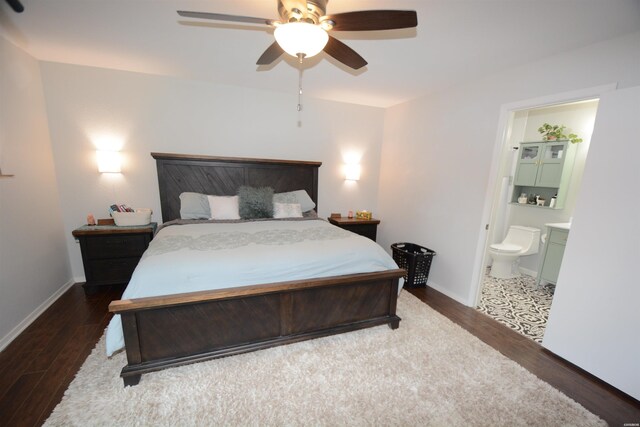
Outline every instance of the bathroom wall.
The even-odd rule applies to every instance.
[[[524,225],[541,229],[541,235],[546,233],[545,223],[569,222],[572,216],[581,182],[598,105],[598,100],[587,101],[529,110],[517,113],[513,122],[510,141],[510,146],[517,146],[520,141],[541,141],[541,136],[537,129],[544,123],[566,125],[565,133],[575,133],[584,140],[576,145],[576,155],[564,209],[546,209],[527,205],[507,204],[506,218],[507,230],[509,225]],[[537,254],[520,258],[520,267],[525,274],[537,274],[542,248],[542,241],[541,246]],[[518,151],[512,149],[509,155],[513,157],[511,175],[514,176]],[[513,186],[509,186],[508,195],[512,194]],[[497,237],[496,241],[501,241],[504,235]]]
[[[489,240],[493,243],[502,241],[508,229],[510,219],[509,215],[508,204],[511,200],[513,189],[511,183],[516,160],[517,152],[511,148],[519,145],[518,143],[525,140],[525,133],[528,115],[528,111],[524,110],[515,112],[511,120],[511,125],[508,130],[507,141],[506,147],[510,147],[503,152],[501,161],[500,178],[501,185],[498,200],[494,200],[494,216],[490,230]],[[488,265],[490,265],[490,254],[486,254]]]

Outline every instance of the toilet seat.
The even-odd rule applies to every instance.
[[[497,243],[495,244],[491,244],[490,247],[493,250],[500,253],[508,254],[512,253],[514,254],[519,252],[522,251],[522,247],[518,245],[503,243]]]

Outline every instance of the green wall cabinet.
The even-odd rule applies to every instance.
[[[545,206],[549,207],[552,196],[557,195],[555,208],[559,209],[563,207],[573,167],[576,146],[568,141],[550,141],[546,142],[524,142],[519,145],[518,160],[514,180],[514,189],[512,202],[517,204],[518,198],[521,194],[537,194],[545,199]]]

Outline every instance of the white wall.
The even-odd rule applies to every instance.
[[[37,61],[0,36],[0,166],[4,174],[14,174],[14,178],[0,178],[0,349],[4,347],[46,307],[70,282],[71,277],[65,242],[52,154],[51,149],[39,66]]]
[[[437,251],[430,275],[430,285],[459,301],[470,305],[474,304],[477,284],[474,280],[477,247],[485,241],[483,209],[496,139],[502,137],[497,128],[501,105],[508,103],[616,82],[622,87],[640,84],[639,66],[640,62],[640,32],[624,37],[597,44],[461,85],[390,108],[386,114],[380,178],[379,211],[385,222],[379,233],[379,243],[388,248],[391,243],[406,240],[425,245]]]
[[[576,150],[574,163],[565,203],[563,209],[545,209],[524,205],[509,205],[508,225],[516,224],[539,228],[542,234],[548,232],[544,224],[549,223],[569,222],[573,214],[578,192],[580,188],[594,123],[596,116],[598,101],[582,102],[536,109],[527,111],[523,139],[514,142],[513,146],[517,146],[520,141],[540,141],[541,137],[537,130],[543,123],[558,124],[563,124],[567,126],[567,134],[572,132],[583,138],[583,142],[577,144],[572,148]],[[538,253],[520,258],[520,266],[530,271],[537,272],[539,260],[543,249],[542,244]],[[510,186],[510,196],[514,187]],[[517,156],[518,152],[513,152]]]
[[[638,272],[637,264],[640,259],[640,232],[638,226],[638,213],[640,209],[637,186],[640,181],[638,136],[640,132],[640,86],[634,88],[607,93],[601,99],[600,107],[570,236],[567,245],[556,291],[543,344],[555,353],[621,389],[635,398],[640,400],[640,343],[638,327],[640,323]]]
[[[478,272],[474,271],[477,258],[477,248],[484,247],[486,215],[483,211],[494,150],[503,137],[497,123],[501,106],[535,98],[618,82],[619,89],[640,85],[640,32],[504,72],[391,108],[387,111],[380,177],[379,211],[387,222],[378,239],[385,247],[394,241],[407,240],[425,244],[438,252],[431,269],[430,285],[465,304],[475,305]],[[597,220],[581,209],[576,209],[573,228],[559,279],[567,290],[558,304],[556,295],[544,344],[571,362],[581,366],[627,393],[636,393],[638,368],[637,272],[632,267],[638,258],[638,236],[631,238],[617,227],[603,245],[602,233],[606,232],[606,225],[634,212],[633,207],[616,200],[613,209],[607,209],[610,204],[600,202],[597,219],[602,228],[601,233],[579,226],[583,214],[587,224]],[[600,139],[602,148],[630,161],[637,158],[612,149],[627,137],[616,134],[615,138]],[[601,186],[584,179],[581,194],[602,194]],[[581,255],[591,251],[595,254],[610,251],[608,256],[595,260],[590,256],[591,267],[587,269]],[[594,136],[586,166],[588,173],[591,160],[598,155],[598,139]],[[580,289],[586,274],[580,271],[602,271],[589,279],[587,292]],[[610,186],[638,182],[637,173],[634,179],[606,181]],[[570,338],[577,323],[590,317],[589,321],[579,328],[575,339]],[[602,162],[597,176],[602,176],[611,167]],[[580,244],[581,254],[569,256],[572,248]],[[570,316],[576,317],[569,325],[561,325]],[[627,120],[637,122],[637,110]],[[624,223],[637,228],[631,219]],[[626,349],[631,349],[630,354],[621,355]],[[591,326],[598,329],[590,334]],[[603,316],[602,304],[606,305]]]
[[[155,163],[148,153],[159,152],[323,161],[319,176],[319,214],[326,217],[331,212],[365,209],[376,212],[384,113],[383,109],[319,100],[303,99],[304,108],[300,117],[296,110],[297,100],[296,81],[292,81],[292,94],[275,93],[151,75],[53,63],[42,63],[42,69],[52,142],[68,246],[74,277],[81,281],[84,274],[78,245],[71,236],[71,231],[86,222],[86,214],[92,212],[97,217],[107,217],[108,206],[115,202],[128,204],[134,207],[150,207],[155,211],[153,220],[161,220]],[[122,175],[111,176],[98,174],[95,159],[95,144],[105,134],[121,140],[124,162]],[[345,160],[354,155],[361,158],[362,176],[359,182],[345,182],[342,168]]]

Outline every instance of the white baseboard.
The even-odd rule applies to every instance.
[[[454,294],[448,289],[439,285],[436,283],[432,281],[428,280],[426,285],[434,289],[450,298],[451,298],[460,303],[466,306],[468,305],[466,300],[458,295]]]
[[[5,336],[0,339],[0,352],[7,346],[21,333],[65,292],[75,283],[75,280],[70,280],[62,286],[52,295],[15,327]]]

